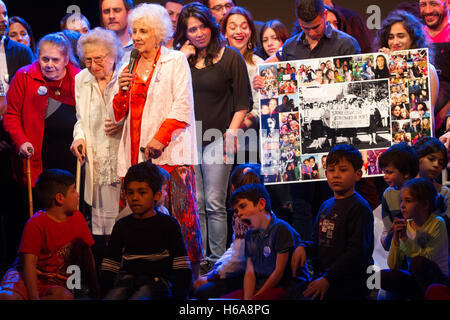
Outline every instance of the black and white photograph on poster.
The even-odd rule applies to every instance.
[[[378,81],[336,84],[327,86],[301,88],[301,94],[305,103],[301,106],[302,122],[302,153],[317,153],[329,151],[336,143],[347,143],[352,144],[359,148],[381,148],[390,146],[390,121],[388,116],[389,112],[389,91],[387,79]]]

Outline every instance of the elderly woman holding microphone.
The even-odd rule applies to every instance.
[[[96,245],[93,251],[98,264],[101,260],[101,254],[106,236],[110,235],[117,216],[119,212],[120,186],[120,179],[117,174],[117,158],[119,144],[123,127],[112,122],[108,116],[109,109],[112,109],[112,102],[115,95],[118,91],[118,71],[123,54],[122,45],[114,32],[100,28],[96,28],[81,36],[78,42],[78,56],[85,61],[86,68],[75,77],[75,91],[77,118],[73,133],[74,140],[71,149],[80,162],[85,161],[85,180],[84,201],[92,207],[92,233],[96,241]]]
[[[194,109],[191,74],[186,57],[183,53],[165,48],[164,44],[169,40],[172,34],[172,24],[167,11],[161,5],[144,3],[136,7],[128,17],[132,33],[133,45],[139,52],[135,65],[125,66],[119,76],[119,93],[114,97],[112,119],[116,122],[124,122],[124,129],[119,148],[118,171],[119,176],[123,177],[130,166],[149,159],[170,173],[168,196],[165,203],[171,214],[179,221],[195,280],[199,275],[199,267],[204,258],[198,212],[194,174],[192,166],[198,163]]]

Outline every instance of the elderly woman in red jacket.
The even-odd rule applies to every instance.
[[[31,180],[33,185],[41,172],[46,169],[57,168],[75,172],[76,160],[70,151],[73,129],[76,120],[74,85],[74,79],[79,70],[74,62],[70,43],[61,33],[45,35],[40,41],[38,47],[38,60],[31,64],[22,68],[17,72],[10,85],[7,95],[7,112],[4,117],[4,128],[9,134],[18,154],[22,159],[14,161],[16,179],[26,185],[26,171],[25,158],[30,158],[31,170]]]

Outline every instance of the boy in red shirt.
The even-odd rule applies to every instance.
[[[67,280],[71,274],[66,272],[69,265],[76,265],[80,267],[82,275],[88,280],[92,296],[96,298],[99,292],[92,255],[90,247],[95,243],[83,215],[77,209],[79,195],[75,188],[75,177],[67,171],[56,169],[50,169],[40,175],[36,184],[36,194],[40,202],[46,210],[36,212],[33,217],[29,219],[25,226],[19,250],[19,255],[12,267],[7,271],[0,284],[0,300],[69,300],[73,299],[73,295],[67,288]]]

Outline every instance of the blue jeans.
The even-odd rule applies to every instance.
[[[208,164],[204,159],[202,164],[194,166],[199,215],[202,237],[202,243],[206,253],[207,244],[212,254],[205,259],[213,263],[220,258],[226,249],[227,235],[227,217],[226,204],[228,184],[230,172],[232,168],[231,164],[217,163]],[[212,143],[204,148],[203,153],[204,155],[214,147],[215,143]]]

